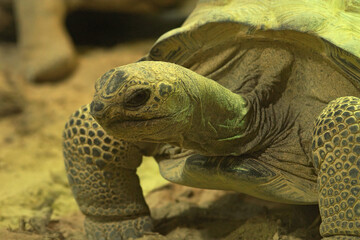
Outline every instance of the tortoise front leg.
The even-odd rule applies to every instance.
[[[325,108],[316,122],[313,138],[313,160],[318,173],[319,203],[320,212],[322,220],[320,232],[324,239],[360,239],[360,129],[359,125],[360,121],[360,99],[353,97],[342,97],[333,101]]]
[[[143,233],[152,229],[152,221],[149,215],[149,209],[145,202],[136,172],[136,168],[140,165],[142,158],[139,148],[132,144],[109,136],[95,120],[89,114],[89,106],[84,106],[73,114],[65,126],[64,137],[64,152],[65,164],[69,182],[76,200],[81,210],[86,215],[85,224],[85,229],[88,239],[105,240],[114,240],[141,237]]]

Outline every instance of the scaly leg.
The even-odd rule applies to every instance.
[[[140,237],[143,233],[152,229],[152,221],[149,215],[149,209],[145,202],[136,172],[136,168],[140,165],[142,158],[139,148],[132,144],[109,136],[95,120],[89,114],[89,107],[87,104],[74,113],[66,124],[64,132],[64,152],[65,164],[69,182],[76,200],[82,212],[86,215],[85,224],[85,228],[88,239],[101,240],[99,239],[109,240],[133,238]]]
[[[313,138],[313,157],[314,165],[318,172],[319,205],[322,222],[320,228],[320,232],[324,239],[360,239],[360,125],[360,99],[353,97],[342,97],[333,101],[325,108],[316,122]]]

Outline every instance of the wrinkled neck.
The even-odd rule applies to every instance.
[[[247,149],[246,145],[250,136],[245,136],[246,132],[249,115],[249,107],[247,101],[241,96],[232,92],[228,89],[222,86],[213,80],[202,77],[197,79],[189,79],[185,83],[188,94],[192,100],[193,106],[193,113],[190,120],[189,128],[183,134],[183,140],[180,144],[182,147],[195,150],[206,155],[238,155],[242,154],[242,145]]]

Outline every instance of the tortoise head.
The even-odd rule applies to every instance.
[[[191,107],[188,96],[186,95],[180,79],[183,74],[183,68],[171,63],[144,61],[123,66],[112,69],[99,78],[95,85],[96,92],[91,107],[91,114],[109,134],[119,138],[136,141],[149,141],[154,142],[163,141],[167,141],[171,135],[183,131],[186,126],[187,119],[191,114]]]

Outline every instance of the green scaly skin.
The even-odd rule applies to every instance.
[[[66,126],[64,150],[66,167],[75,198],[86,217],[85,228],[90,239],[117,239],[141,236],[145,232],[151,230],[151,222],[148,209],[144,201],[135,171],[141,160],[141,155],[154,155],[159,162],[163,177],[172,181],[196,187],[212,188],[234,190],[269,200],[300,204],[314,203],[317,198],[315,184],[310,180],[296,177],[258,159],[245,155],[251,150],[264,147],[262,139],[269,136],[256,136],[252,120],[260,116],[253,113],[254,107],[249,104],[247,98],[234,93],[213,81],[175,64],[160,62],[140,62],[110,70],[97,81],[94,101],[74,114]],[[359,199],[358,195],[359,165],[349,154],[356,152],[355,144],[347,150],[345,146],[339,147],[340,155],[327,146],[338,136],[342,145],[343,131],[339,130],[340,125],[354,134],[352,140],[347,137],[347,142],[355,141],[358,128],[357,112],[360,100],[356,99],[340,98],[326,108],[317,123],[313,138],[314,165],[318,172],[319,203],[322,219],[321,235],[328,239],[359,239]],[[162,159],[170,145],[178,146],[185,149],[167,159]],[[348,112],[342,122],[337,122],[335,115],[338,109]],[[333,155],[333,160],[328,163],[329,155]],[[344,153],[349,155],[343,159]],[[99,137],[97,130],[102,132]],[[349,110],[349,104],[354,105]],[[343,164],[341,169],[338,163]],[[144,144],[150,142],[155,144]]]

